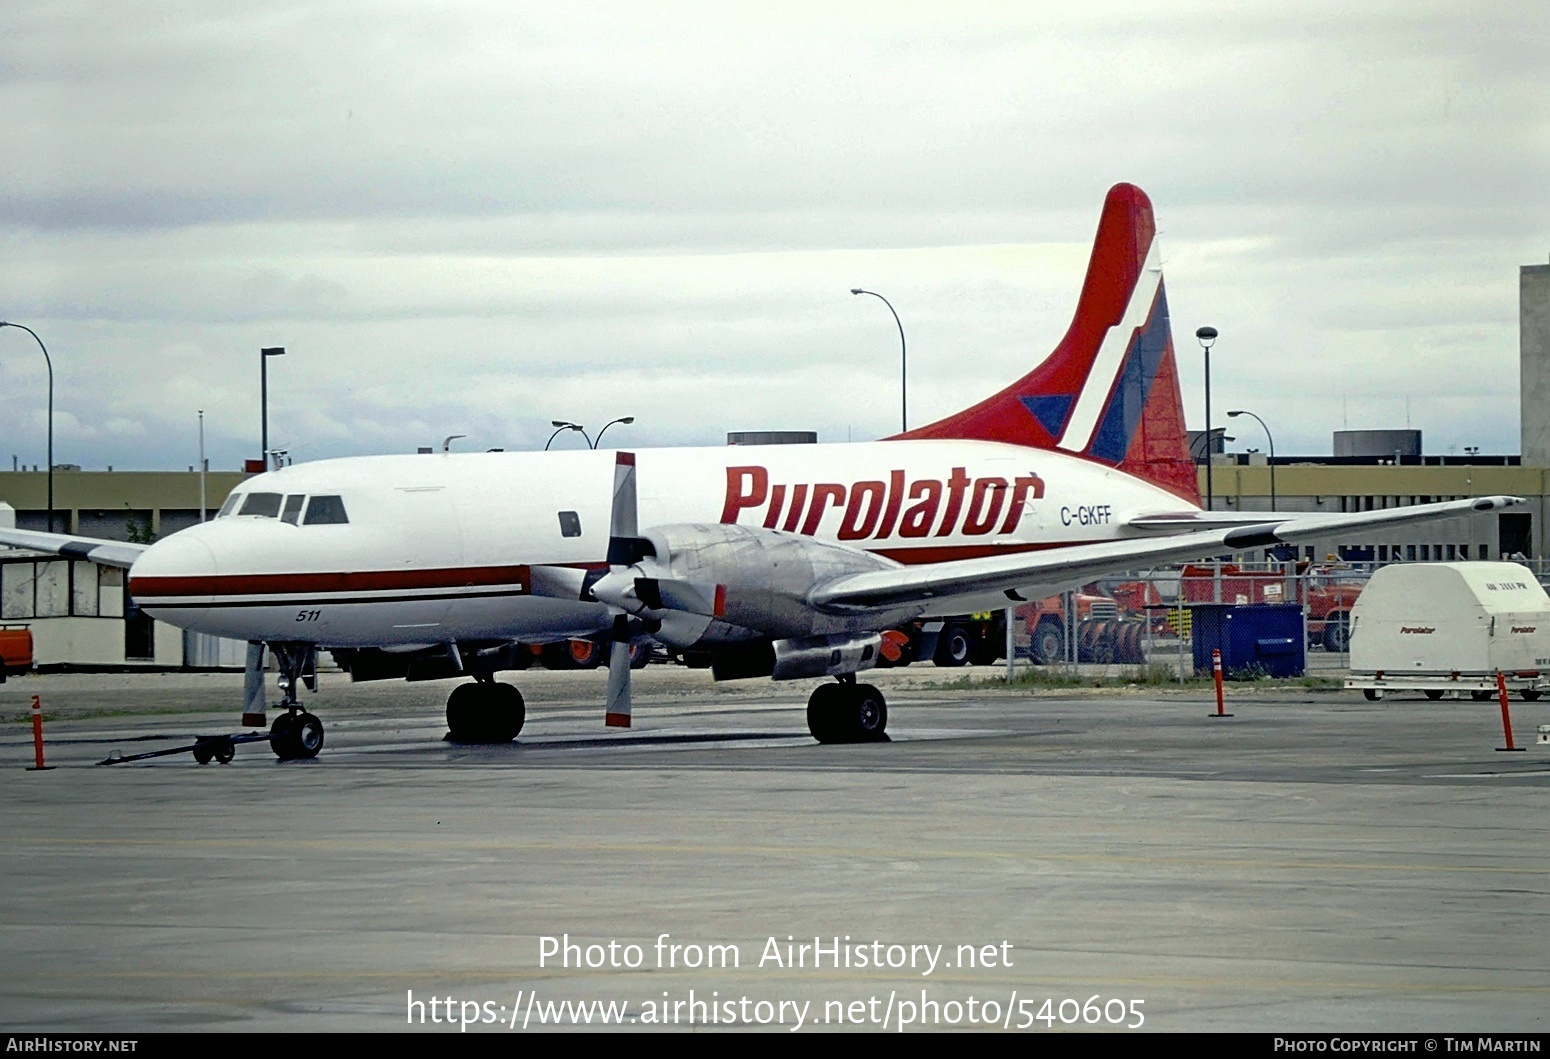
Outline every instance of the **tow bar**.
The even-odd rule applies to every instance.
[[[98,765],[110,765],[140,761],[184,753],[191,753],[196,762],[202,765],[214,760],[222,764],[229,764],[234,758],[238,743],[271,742],[271,735],[267,731],[209,736],[196,736],[193,744],[127,756],[115,749]]]

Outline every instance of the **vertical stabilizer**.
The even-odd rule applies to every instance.
[[[1067,452],[1131,473],[1198,505],[1199,497],[1195,468],[1187,450],[1185,424],[1151,204],[1144,192],[1131,184],[1117,184],[1107,195],[1082,291],[1072,323],[1054,352],[1022,379],[971,408],[898,436],[911,439],[983,439]]]

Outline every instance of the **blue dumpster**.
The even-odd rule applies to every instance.
[[[1292,677],[1304,675],[1306,662],[1306,646],[1302,605],[1294,603],[1273,604],[1197,604],[1191,607],[1194,669],[1197,675],[1209,675],[1212,670],[1212,650],[1220,650],[1224,674],[1229,679],[1254,679],[1261,676]]]

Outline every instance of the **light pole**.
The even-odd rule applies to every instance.
[[[44,355],[48,373],[47,436],[47,484],[48,532],[54,532],[54,469],[53,446],[53,404],[54,380],[51,359],[41,338],[29,327],[16,323],[0,320],[0,327],[14,327],[26,331],[34,338]]]
[[[634,421],[634,416],[628,416],[615,419],[605,424],[596,437],[591,443],[591,447],[595,450],[602,439],[603,435],[609,427],[616,424],[631,425]]]
[[[1206,460],[1207,499],[1206,510],[1214,509],[1214,497],[1212,467],[1214,455],[1210,441],[1212,432],[1210,372],[1210,351],[1218,336],[1218,332],[1214,327],[1204,326],[1196,330],[1196,336],[1204,351],[1204,383],[1206,423],[1205,436],[1207,440],[1205,456]]]
[[[872,291],[854,287],[850,292],[854,295],[867,294],[878,298],[888,307],[896,322],[901,340],[901,431],[907,431],[907,350],[904,329],[897,313],[889,301],[882,295]]]
[[[205,455],[204,412],[201,408],[198,412],[199,442],[199,488],[200,502],[199,521],[202,523],[206,521],[207,509],[207,487],[206,478],[208,462]]]
[[[1199,460],[1201,452],[1210,447],[1207,443],[1208,437],[1205,432],[1199,432],[1189,446],[1191,460]],[[1210,434],[1211,439],[1224,443],[1231,443],[1237,441],[1236,437],[1225,434],[1225,428],[1218,428]]]
[[[565,421],[552,421],[552,426],[557,427],[546,443],[544,450],[547,451],[555,438],[561,433],[566,430],[580,431],[588,441],[589,447],[591,447],[591,441],[586,434],[583,426],[578,424]]]
[[[265,471],[269,469],[270,457],[268,437],[267,367],[267,362],[270,357],[284,355],[285,351],[284,347],[267,347],[261,349],[261,454]]]
[[[1276,489],[1274,443],[1270,430],[1261,417],[1251,411],[1243,410],[1231,410],[1227,413],[1230,418],[1242,415],[1248,415],[1253,418],[1259,423],[1266,434],[1269,448],[1270,484],[1270,510],[1274,513],[1277,509],[1277,496]]]

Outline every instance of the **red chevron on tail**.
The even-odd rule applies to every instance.
[[[1155,245],[1155,223],[1149,198],[1133,184],[1117,184],[1107,195],[1081,295],[1070,328],[1052,353],[1030,373],[997,394],[961,412],[898,436],[910,439],[981,439],[1070,452],[1147,480],[1197,505],[1200,500],[1194,466],[1187,449],[1185,424],[1161,269]]]

